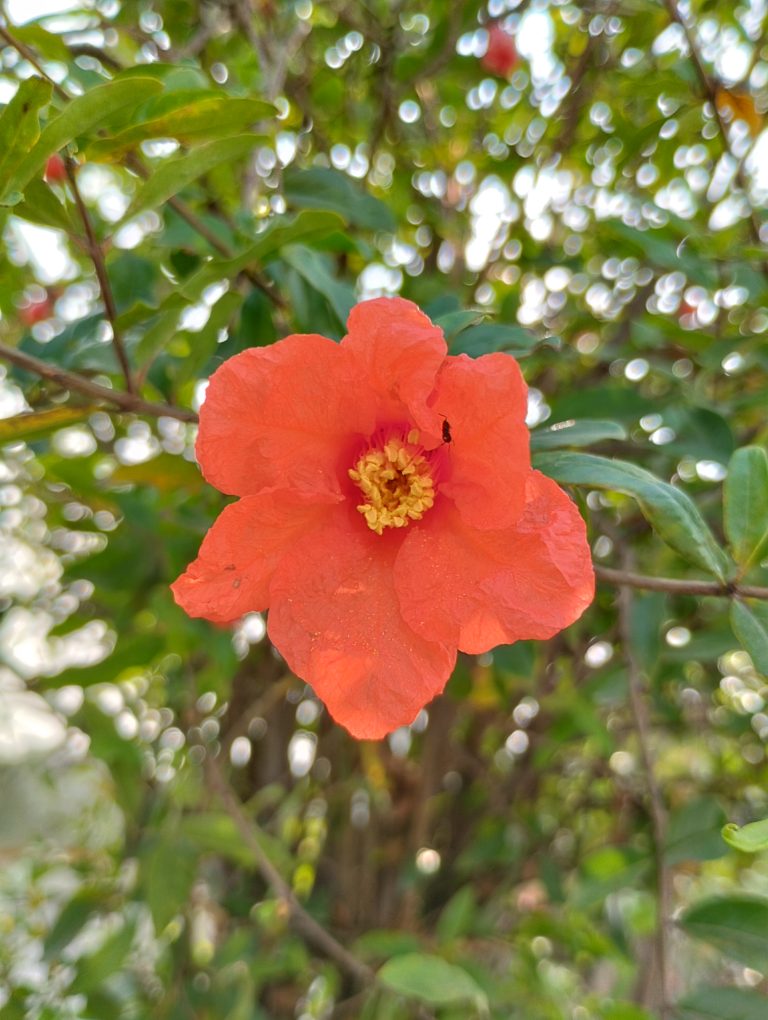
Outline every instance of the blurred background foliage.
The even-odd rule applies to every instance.
[[[11,1020],[263,1020],[267,1018],[513,1018],[525,1020],[761,1020],[768,1016],[768,600],[768,224],[768,52],[764,0],[221,0],[11,0],[0,6],[0,444],[0,1015]],[[415,300],[444,327],[452,353],[506,350],[523,359],[536,461],[581,501],[599,574],[598,598],[580,622],[547,644],[522,643],[461,661],[445,695],[384,743],[356,743],[330,721],[308,688],[285,669],[256,613],[229,630],[186,618],[168,592],[223,503],[194,467],[194,422],[207,377],[226,356],[301,330],[339,337],[355,300],[394,292]]]

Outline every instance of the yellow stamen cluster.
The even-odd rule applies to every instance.
[[[412,430],[405,442],[398,438],[391,438],[380,448],[367,451],[348,472],[349,476],[362,491],[366,501],[355,507],[363,516],[369,528],[380,536],[387,527],[402,528],[412,520],[419,520],[434,503],[435,490],[429,463],[417,446],[419,435],[418,430]]]

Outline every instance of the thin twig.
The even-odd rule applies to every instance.
[[[628,674],[630,706],[637,736],[646,784],[656,866],[656,883],[657,915],[655,937],[655,945],[658,974],[659,1020],[669,1020],[671,999],[669,985],[668,924],[671,913],[670,879],[665,858],[667,815],[661,790],[656,776],[651,748],[651,726],[647,704],[647,689],[641,668],[633,649],[631,635],[632,590],[624,585],[618,593],[619,627]]]
[[[44,69],[33,51],[24,43],[17,39],[8,31],[7,27],[0,25],[0,35],[6,42],[10,46],[14,49],[37,71],[40,76],[51,84],[56,95],[63,99],[68,101],[72,98]],[[6,17],[4,10],[0,9],[0,14]]]
[[[118,314],[101,246],[97,238],[86,206],[82,198],[76,179],[76,163],[67,155],[63,160],[75,202],[86,236],[89,254],[98,280],[106,315],[112,329],[112,341],[125,381],[127,392],[133,394],[136,390],[122,336],[117,324]]]
[[[208,783],[235,824],[245,844],[255,857],[259,871],[272,890],[283,902],[288,909],[293,926],[300,935],[318,951],[339,965],[358,985],[372,987],[376,982],[375,973],[364,963],[358,959],[339,942],[303,908],[290,886],[272,862],[263,848],[258,825],[246,816],[240,802],[223,774],[218,761],[208,754],[205,760],[205,770]]]
[[[169,417],[185,422],[195,423],[198,419],[197,414],[191,410],[167,404],[159,404],[143,400],[135,394],[113,389],[96,383],[85,377],[54,365],[19,350],[0,343],[0,358],[57,384],[64,389],[78,392],[97,400],[111,404],[123,411],[157,417]]]
[[[704,98],[712,104],[717,125],[722,140],[724,152],[736,160],[731,149],[728,127],[719,107],[717,96],[717,87],[705,68],[697,48],[692,28],[681,13],[676,0],[662,0],[671,20],[680,26],[684,33],[692,64],[699,80]],[[735,178],[749,204],[750,210],[749,223],[755,245],[762,245],[761,226],[756,211],[749,200],[749,184],[744,167],[745,157],[737,161]],[[768,263],[763,263],[763,270],[768,276]]]
[[[634,588],[680,595],[727,597],[739,596],[749,598],[768,600],[768,588],[737,583],[730,584],[714,581],[676,579],[643,575],[628,571],[595,565],[595,572],[598,579],[620,587]]]

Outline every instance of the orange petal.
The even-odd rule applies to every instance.
[[[269,583],[280,559],[302,533],[317,526],[328,513],[328,504],[316,504],[301,500],[292,493],[275,490],[244,498],[226,507],[206,534],[197,557],[171,587],[177,603],[192,617],[202,617],[217,623],[232,622],[247,612],[265,610],[269,601]]]
[[[521,514],[524,504],[525,480],[530,471],[529,434],[525,421],[527,405],[527,389],[516,361],[508,354],[494,353],[473,360],[464,355],[448,357],[441,372],[432,405],[449,424],[452,442],[448,450],[448,476],[440,486],[441,493],[451,498],[468,524],[485,529],[500,529],[512,525]]]
[[[348,334],[340,344],[354,359],[360,375],[377,394],[379,421],[407,419],[414,424],[440,432],[440,419],[426,405],[434,386],[437,373],[447,354],[447,347],[442,331],[413,303],[401,298],[378,298],[360,303],[351,310],[348,322]]]
[[[443,689],[455,665],[456,649],[419,637],[402,620],[393,583],[392,564],[399,542],[371,534],[360,522],[341,510],[329,524],[297,545],[274,574],[268,628],[271,639],[296,674],[310,684],[327,707],[332,717],[358,739],[380,739],[399,726],[411,724],[421,708]]]
[[[476,530],[447,503],[430,523],[414,527],[405,539],[395,565],[395,581],[404,617],[418,633],[440,642],[457,644],[462,651],[479,654],[497,645],[524,639],[547,639],[577,620],[594,598],[594,575],[583,521],[574,503],[554,482],[538,472],[530,472],[526,487],[527,500],[523,515],[514,527],[499,531]]]
[[[349,356],[335,342],[317,335],[292,335],[269,347],[248,349],[225,362],[211,377],[200,415],[200,428],[195,451],[205,478],[226,494],[249,495],[269,487],[287,487],[306,492],[339,492],[340,446],[352,432],[371,430],[373,418],[370,395],[355,381]]]

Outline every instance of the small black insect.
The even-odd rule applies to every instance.
[[[450,444],[452,441],[452,437],[450,424],[448,420],[444,419],[442,423],[442,437],[443,443]]]

